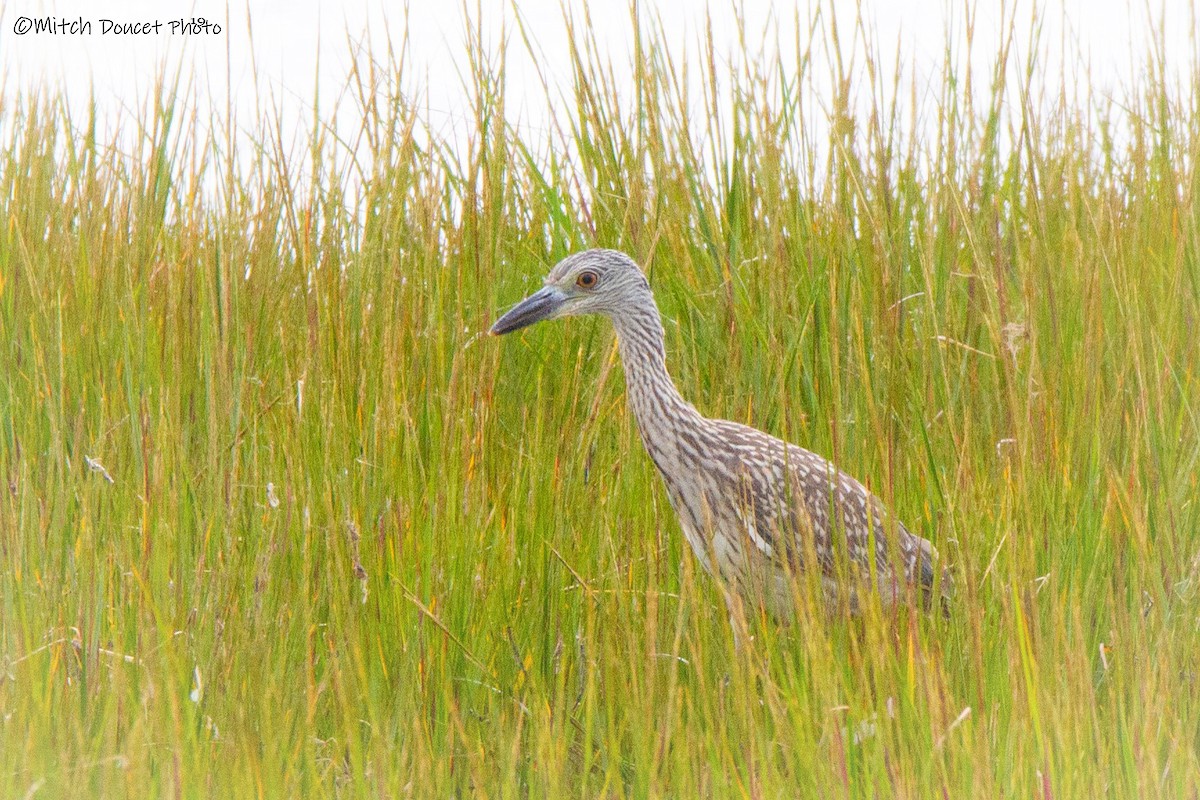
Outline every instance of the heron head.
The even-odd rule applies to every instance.
[[[560,261],[548,274],[542,289],[523,300],[495,322],[490,331],[494,335],[505,334],[547,319],[588,314],[599,314],[614,317],[650,296],[649,285],[642,271],[632,259],[618,250],[592,249],[573,254]]]

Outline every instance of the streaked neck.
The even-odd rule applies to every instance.
[[[613,318],[626,379],[627,397],[645,445],[654,457],[657,451],[674,451],[674,441],[680,427],[697,424],[702,418],[692,405],[686,402],[679,393],[666,368],[665,361],[664,331],[657,308],[652,301],[646,305],[628,310]]]

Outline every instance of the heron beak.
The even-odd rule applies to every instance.
[[[528,326],[543,320],[553,318],[566,301],[566,295],[556,287],[547,286],[522,301],[496,321],[490,330],[490,335],[502,335]]]

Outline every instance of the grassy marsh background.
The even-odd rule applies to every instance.
[[[808,42],[838,38],[832,18],[798,21],[802,59],[783,63],[748,46],[734,65],[712,50],[686,68],[703,76],[697,98],[653,22],[638,22],[633,91],[625,93],[576,23],[574,88],[547,139],[505,125],[504,54],[472,41],[473,123],[464,149],[431,135],[421,107],[406,101],[402,50],[363,58],[349,83],[362,125],[347,141],[316,120],[300,152],[270,120],[206,128],[188,94],[167,79],[114,140],[137,143],[121,153],[53,94],[3,96],[8,126],[0,180],[0,796],[630,796],[1196,797],[1200,791],[1200,487],[1200,332],[1200,84],[1171,81],[1148,41],[1144,82],[1113,99],[1038,75],[1038,41],[1013,29],[986,75],[947,66],[931,91],[878,86],[878,51],[851,62],[805,57]],[[882,495],[951,561],[959,592],[950,619],[804,619],[789,630],[758,623],[752,646],[735,652],[720,595],[694,565],[627,411],[608,327],[591,321],[542,326],[500,343],[478,335],[565,253],[587,245],[620,246],[646,265],[668,323],[669,364],[683,392],[708,414],[746,421],[832,457]],[[838,89],[824,110],[805,99],[814,74]],[[840,37],[870,39],[843,19]]]

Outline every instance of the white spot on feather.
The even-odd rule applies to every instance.
[[[761,536],[757,529],[757,525],[752,513],[746,513],[746,510],[739,505],[734,508],[735,513],[745,532],[755,546],[769,558],[774,556],[774,550],[770,542]]]

